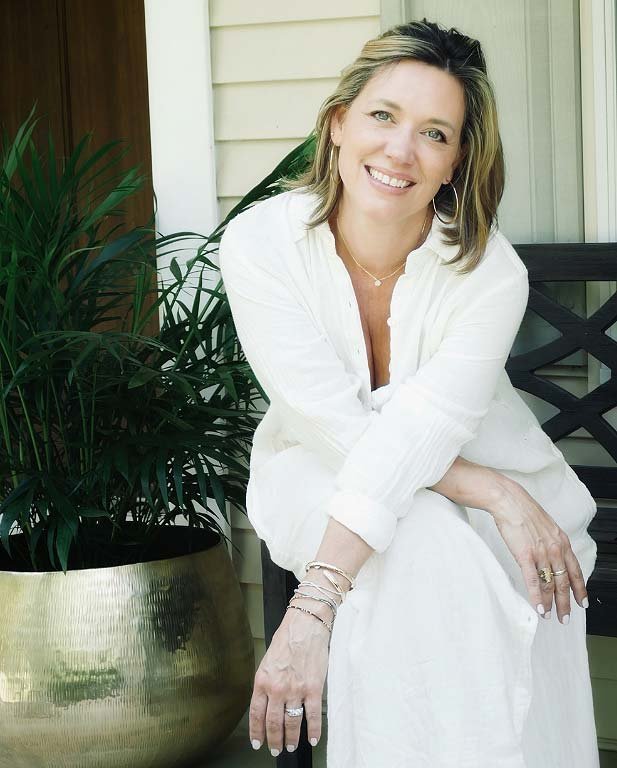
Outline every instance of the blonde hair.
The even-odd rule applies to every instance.
[[[331,141],[331,121],[338,106],[348,108],[369,80],[379,72],[404,60],[415,60],[438,67],[458,79],[464,89],[465,113],[460,142],[464,154],[452,180],[459,197],[459,215],[443,236],[448,245],[459,245],[459,250],[449,264],[458,264],[457,271],[465,274],[475,268],[486,246],[493,224],[497,222],[497,208],[503,193],[505,177],[503,153],[493,88],[487,76],[485,59],[479,42],[452,28],[448,30],[425,19],[393,27],[365,43],[357,59],[344,69],[336,89],[321,105],[314,130],[316,145],[311,165],[297,178],[285,177],[278,182],[283,190],[306,188],[304,192],[316,194],[318,202],[307,225],[310,229],[326,221],[335,209],[342,192],[342,183],[337,171],[338,149]],[[433,200],[440,218],[450,221],[456,212],[456,200],[449,184],[441,187]],[[335,159],[330,167],[331,150]]]

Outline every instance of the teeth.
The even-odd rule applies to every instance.
[[[397,179],[393,177],[392,178],[370,167],[369,168],[369,172],[372,177],[387,185],[400,188],[403,188],[411,185],[411,181]]]

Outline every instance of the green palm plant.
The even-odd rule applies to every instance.
[[[189,527],[207,529],[225,537],[211,499],[226,520],[226,500],[246,512],[245,497],[251,437],[262,413],[257,402],[264,396],[241,351],[216,264],[211,261],[227,222],[250,204],[279,191],[277,179],[302,169],[310,156],[312,139],[307,140],[239,203],[208,238],[189,232],[157,237],[151,224],[122,231],[122,204],[145,181],[136,168],[118,174],[117,141],[89,153],[89,136],[83,138],[68,159],[58,159],[50,136],[44,157],[31,140],[35,123],[32,112],[11,141],[3,131],[0,161],[0,538],[14,570],[54,570],[142,562],[167,527],[183,517]],[[201,243],[195,256],[182,266],[173,255],[170,284],[157,286],[156,256],[174,254],[199,237]],[[146,330],[160,313],[161,329],[153,335]]]

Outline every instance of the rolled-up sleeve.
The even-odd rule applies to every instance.
[[[442,478],[457,457],[463,445],[474,437],[488,409],[527,305],[529,286],[526,272],[502,281],[498,286],[459,307],[452,315],[446,332],[436,353],[412,375],[402,381],[373,421],[353,446],[336,477],[336,491],[330,498],[326,510],[329,515],[357,533],[380,553],[387,548],[394,537],[397,521],[407,511],[414,493],[420,488],[432,486]]]
[[[529,287],[526,272],[511,272],[490,288],[479,291],[473,301],[461,299],[452,314],[438,350],[422,367],[399,383],[380,412],[365,408],[358,396],[360,384],[348,371],[314,316],[312,310],[280,262],[273,258],[267,242],[233,221],[227,227],[219,246],[219,266],[239,340],[250,366],[272,404],[276,403],[294,439],[319,455],[334,472],[337,489],[327,502],[326,513],[363,538],[376,551],[383,552],[393,540],[398,519],[405,513],[416,490],[437,483],[451,466],[464,444],[475,436],[482,418],[486,414],[526,308]]]

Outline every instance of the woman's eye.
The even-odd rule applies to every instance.
[[[371,112],[371,116],[382,115],[390,115],[390,113],[386,111],[378,111],[380,110]],[[382,122],[386,122],[383,120],[379,120],[378,118],[378,121]]]
[[[440,131],[436,129],[429,129],[428,133],[436,134],[436,138],[438,138],[442,141],[445,141],[445,137],[443,133]]]

